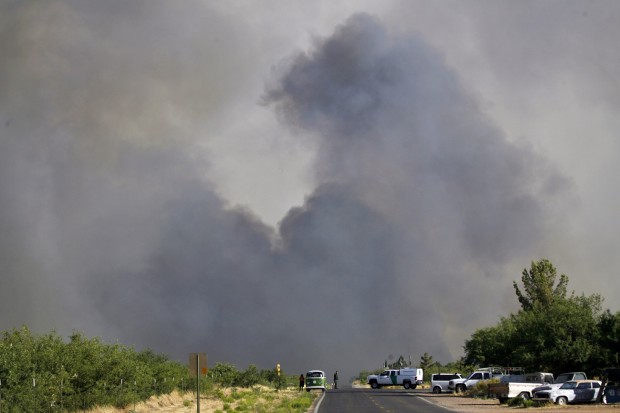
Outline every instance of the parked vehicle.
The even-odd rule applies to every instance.
[[[506,369],[499,367],[488,367],[486,368],[482,368],[471,373],[467,378],[455,379],[450,380],[448,386],[449,390],[459,393],[464,392],[468,389],[476,385],[479,381],[489,380],[493,378],[498,378],[506,374]]]
[[[460,373],[437,373],[431,375],[431,388],[433,393],[438,394],[449,390],[448,387],[450,380],[463,379]]]
[[[595,402],[601,387],[601,382],[594,380],[578,380],[576,381],[568,381],[564,383],[557,389],[542,390],[535,393],[534,400],[545,401],[550,401],[560,405],[565,405],[569,403],[576,403]]]
[[[520,397],[524,399],[531,399],[533,390],[543,384],[549,384],[554,383],[554,378],[552,373],[537,372],[535,373],[502,376],[499,383],[489,383],[488,388],[488,396],[499,399],[500,403],[505,403],[509,398]]]
[[[587,375],[583,372],[566,372],[568,373],[563,373],[557,376],[553,383],[540,386],[535,388],[531,391],[532,397],[538,392],[544,390],[555,390],[559,388],[564,383],[569,381],[582,380],[587,380]]]
[[[309,370],[306,374],[305,381],[306,389],[308,392],[313,389],[319,389],[324,392],[326,388],[326,377],[324,372],[320,370]]]
[[[389,369],[384,371],[378,375],[369,375],[367,379],[369,384],[374,390],[385,386],[394,386],[401,385],[406,389],[415,389],[419,385],[423,383],[423,370],[419,368],[405,368],[401,369]]]

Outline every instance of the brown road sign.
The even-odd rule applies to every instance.
[[[192,376],[196,376],[199,370],[202,375],[206,375],[208,371],[207,358],[206,353],[190,353],[188,367],[189,365],[189,371]]]

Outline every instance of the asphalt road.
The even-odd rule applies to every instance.
[[[374,412],[387,413],[404,413],[408,412],[425,413],[445,413],[450,411],[427,401],[421,396],[419,392],[394,389],[358,389],[347,388],[336,390],[327,390],[322,399],[315,410],[315,413],[370,413]]]

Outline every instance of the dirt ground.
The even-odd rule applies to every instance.
[[[481,413],[507,413],[518,408],[511,407],[504,405],[500,405],[497,400],[492,400],[478,399],[450,394],[434,394],[430,393],[424,396],[427,400],[457,412],[464,413],[480,412]],[[620,413],[620,404],[594,405],[596,404],[581,404],[577,405],[561,406],[553,405],[529,409],[530,412],[553,413]]]

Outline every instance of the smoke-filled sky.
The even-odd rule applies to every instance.
[[[74,330],[165,354],[184,362],[189,352],[207,352],[210,360],[269,369],[281,362],[284,371],[295,375],[308,369],[340,370],[342,378],[380,366],[388,356],[418,359],[425,351],[444,364],[461,356],[463,343],[476,329],[491,325],[519,307],[511,284],[534,259],[549,258],[577,293],[602,293],[605,309],[620,311],[619,267],[620,155],[620,3],[613,1],[235,1],[0,1],[0,330],[27,325],[35,332],[69,334]]]

